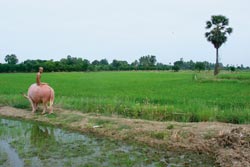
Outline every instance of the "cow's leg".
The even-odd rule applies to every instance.
[[[51,99],[50,102],[49,110],[51,110],[49,112],[50,114],[53,113],[53,99]]]
[[[35,103],[32,102],[32,113],[35,113],[36,110]]]
[[[28,98],[29,101],[31,105],[32,109],[32,113],[34,113],[36,111],[35,104],[31,99],[32,98]]]
[[[43,102],[43,110],[42,114],[45,114],[47,109],[47,102]]]
[[[50,114],[53,113],[53,106],[51,104],[50,109]]]
[[[38,107],[38,103],[34,103],[34,105],[35,111],[36,111]]]

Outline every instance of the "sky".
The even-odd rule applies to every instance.
[[[215,62],[215,49],[212,44],[207,41],[204,35],[206,31],[205,26],[206,21],[210,20],[212,15],[223,15],[229,18],[229,26],[233,28],[233,33],[228,37],[228,41],[219,48],[220,61],[225,65],[239,65],[250,66],[250,23],[249,19],[250,13],[250,0],[141,0],[51,0],[0,0],[0,63],[5,63],[4,59],[7,54],[15,54],[20,62],[30,59],[54,60],[55,61],[65,58],[69,55],[73,57],[79,57],[92,61],[106,58],[110,63],[114,60],[125,60],[130,63],[146,55],[155,55],[158,62],[166,64],[172,63],[183,58],[185,62],[186,60]]]

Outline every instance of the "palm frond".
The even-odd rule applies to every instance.
[[[205,35],[205,37],[208,37],[211,33],[210,32],[206,32]]]
[[[212,27],[212,25],[211,21],[207,21],[206,24],[206,29],[208,29]]]
[[[234,30],[230,27],[226,29],[226,32],[229,34],[231,34],[233,31]]]

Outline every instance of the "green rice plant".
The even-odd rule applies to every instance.
[[[221,79],[234,80],[241,80],[239,81],[243,80],[247,80],[250,81],[250,77],[249,72],[242,72],[238,73],[227,73],[221,74],[217,77]]]
[[[186,122],[191,121],[195,122],[200,121],[217,121],[237,123],[250,123],[248,115],[250,106],[250,91],[249,87],[250,79],[250,72],[236,73],[222,73],[216,78],[209,72],[194,73],[194,72],[142,72],[139,71],[135,72],[97,72],[85,73],[81,72],[63,73],[43,73],[42,82],[46,82],[55,89],[55,106],[67,109],[80,111],[86,113],[99,113],[108,116],[113,114],[131,118],[136,118],[163,121],[169,120]],[[22,108],[30,109],[30,104],[21,94],[27,92],[28,88],[35,80],[35,73],[14,73],[10,74],[0,74],[0,106],[7,105]]]

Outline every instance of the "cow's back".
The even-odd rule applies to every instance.
[[[28,95],[32,100],[32,101],[36,103],[43,102],[49,102],[52,97],[54,101],[54,91],[50,86],[46,84],[42,85],[33,84],[29,87],[28,91]]]

